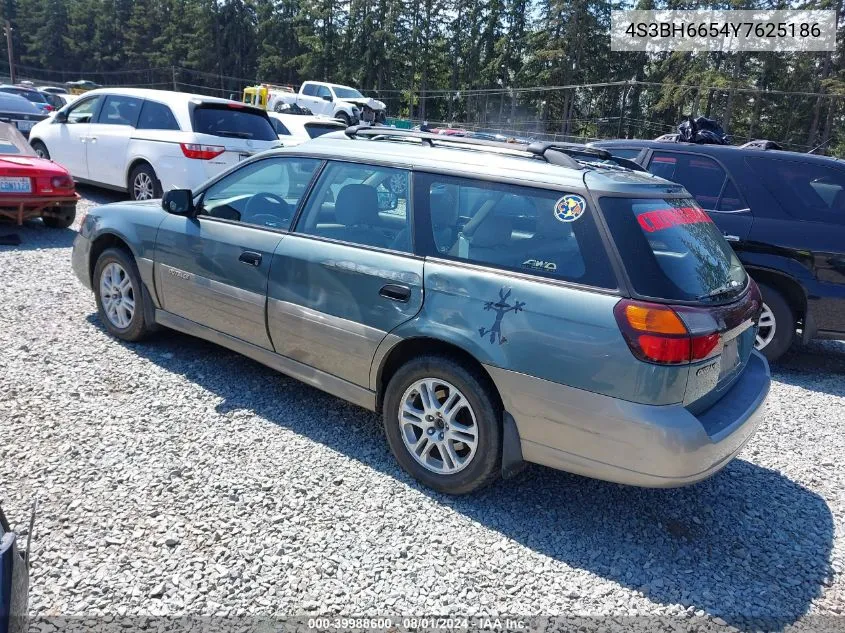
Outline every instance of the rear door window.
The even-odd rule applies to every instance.
[[[422,173],[415,175],[415,207],[424,211],[418,214],[417,233],[423,254],[604,288],[615,288],[617,284],[587,201],[583,196],[572,193]]]
[[[250,108],[241,107],[222,104],[202,104],[195,107],[193,111],[193,124],[194,132],[222,137],[266,141],[279,140],[267,116]]]
[[[330,162],[316,184],[297,223],[296,232],[351,243],[403,252],[411,252],[412,245],[408,199],[410,172],[404,169],[340,162]]]
[[[723,302],[741,293],[746,286],[747,276],[737,257],[706,212],[691,198],[664,199],[644,198],[602,197],[599,202],[634,289],[641,296],[667,300]]]
[[[755,174],[788,214],[797,219],[845,224],[845,171],[831,166],[779,159],[772,157],[749,157],[745,160]]]
[[[682,153],[655,151],[649,163],[649,171],[658,176],[682,185],[693,195],[700,206],[706,209],[713,210],[717,209],[721,193],[727,177],[726,173],[718,163],[709,157]]]
[[[98,116],[97,123],[101,124],[135,126],[138,120],[142,104],[142,100],[137,98],[119,95],[110,95],[105,98],[103,106]]]
[[[137,129],[179,130],[180,128],[170,108],[166,105],[151,101],[145,101],[142,107],[139,119],[137,125]]]

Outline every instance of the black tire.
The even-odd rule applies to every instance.
[[[56,215],[46,216],[42,217],[43,222],[48,228],[63,229],[69,228],[74,222],[76,215],[76,202],[59,206],[57,210],[53,211]]]
[[[50,155],[44,143],[38,140],[34,140],[31,144],[32,149],[38,154],[40,158],[50,159]]]
[[[351,118],[347,113],[343,112],[339,112],[336,117],[336,119],[340,120],[344,125],[348,127],[352,125]]]
[[[445,493],[458,495],[473,492],[489,484],[501,475],[502,432],[501,425],[502,414],[501,407],[488,382],[478,370],[446,356],[427,355],[410,360],[396,372],[387,386],[383,406],[383,422],[390,448],[402,468],[426,486]],[[463,469],[451,474],[440,474],[427,469],[414,458],[404,443],[398,417],[404,394],[416,381],[431,378],[445,381],[453,385],[464,395],[475,415],[477,430],[477,452]]]
[[[779,291],[767,285],[758,284],[761,292],[764,304],[770,309],[774,317],[775,325],[774,334],[770,342],[758,350],[771,362],[778,360],[791,346],[794,340],[796,331],[796,319],[793,311],[784,297]]]
[[[154,170],[148,163],[141,163],[131,170],[128,182],[128,191],[129,195],[132,200],[147,200],[161,198],[162,194],[162,188]],[[144,176],[151,184],[151,195],[148,197],[139,197],[139,188],[141,180]]]
[[[145,303],[146,299],[136,262],[130,253],[120,248],[108,248],[100,255],[95,266],[93,278],[93,287],[100,320],[109,332],[117,338],[127,341],[139,341],[146,337],[154,328],[154,324],[146,323],[145,310]],[[124,327],[118,327],[106,313],[101,294],[101,279],[104,270],[110,263],[117,263],[128,275],[131,282],[133,299],[135,307],[130,322]]]

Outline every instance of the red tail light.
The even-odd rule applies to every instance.
[[[637,358],[649,362],[661,364],[684,364],[705,359],[720,353],[722,348],[721,334],[714,329],[708,332],[691,331],[679,312],[672,308],[664,305],[622,299],[613,309],[618,324],[632,352]],[[699,316],[691,312],[691,316]],[[701,319],[688,319],[692,321]]]
[[[55,107],[51,105],[48,104],[43,106],[44,111],[49,112],[51,112],[55,110]]]
[[[185,157],[193,159],[208,160],[215,158],[225,151],[225,147],[221,146],[182,143],[180,146]]]
[[[51,180],[51,184],[53,188],[58,189],[74,189],[74,183],[72,179],[68,176],[54,176]]]

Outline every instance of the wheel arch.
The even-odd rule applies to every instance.
[[[770,269],[751,266],[746,266],[746,270],[757,283],[764,284],[780,291],[792,310],[797,320],[804,320],[807,315],[807,296],[803,286],[792,277],[781,272]]]
[[[424,355],[439,354],[453,359],[477,370],[480,376],[484,379],[498,403],[503,409],[503,400],[495,383],[483,364],[473,355],[459,345],[429,336],[416,336],[408,338],[401,339],[386,352],[377,369],[375,382],[376,392],[376,411],[381,412],[384,397],[387,386],[398,369],[409,360],[417,356]]]
[[[156,178],[159,182],[159,186],[161,187],[161,182],[155,169],[150,160],[144,157],[137,156],[129,162],[124,178],[126,189],[131,195],[131,189],[132,185],[129,180],[134,169],[141,165],[148,165],[152,170]]]
[[[88,277],[93,286],[93,276],[97,261],[102,253],[109,248],[119,248],[126,251],[133,259],[137,260],[136,254],[132,249],[125,237],[110,231],[104,231],[92,240],[88,265]]]
[[[386,352],[377,369],[375,382],[376,390],[376,412],[381,413],[387,386],[391,379],[402,365],[415,356],[437,354],[450,358],[477,370],[479,377],[484,381],[503,414],[499,421],[502,427],[501,475],[506,479],[514,476],[520,472],[525,465],[521,448],[521,441],[517,424],[512,416],[505,408],[501,394],[494,380],[483,364],[470,352],[458,345],[431,336],[417,336],[399,340]]]

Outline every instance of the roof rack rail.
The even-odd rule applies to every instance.
[[[583,166],[567,153],[574,153],[574,148],[578,148],[579,153],[596,157],[601,154],[611,157],[608,152],[594,148],[587,148],[573,144],[546,142],[536,142],[528,144],[493,141],[468,137],[450,136],[427,132],[385,127],[361,126],[349,126],[344,133],[351,138],[360,137],[378,138],[376,137],[413,138],[418,139],[429,146],[433,146],[435,142],[448,145],[464,145],[473,147],[522,151],[544,160],[549,163],[583,170]],[[548,150],[553,150],[552,154],[547,154]]]

